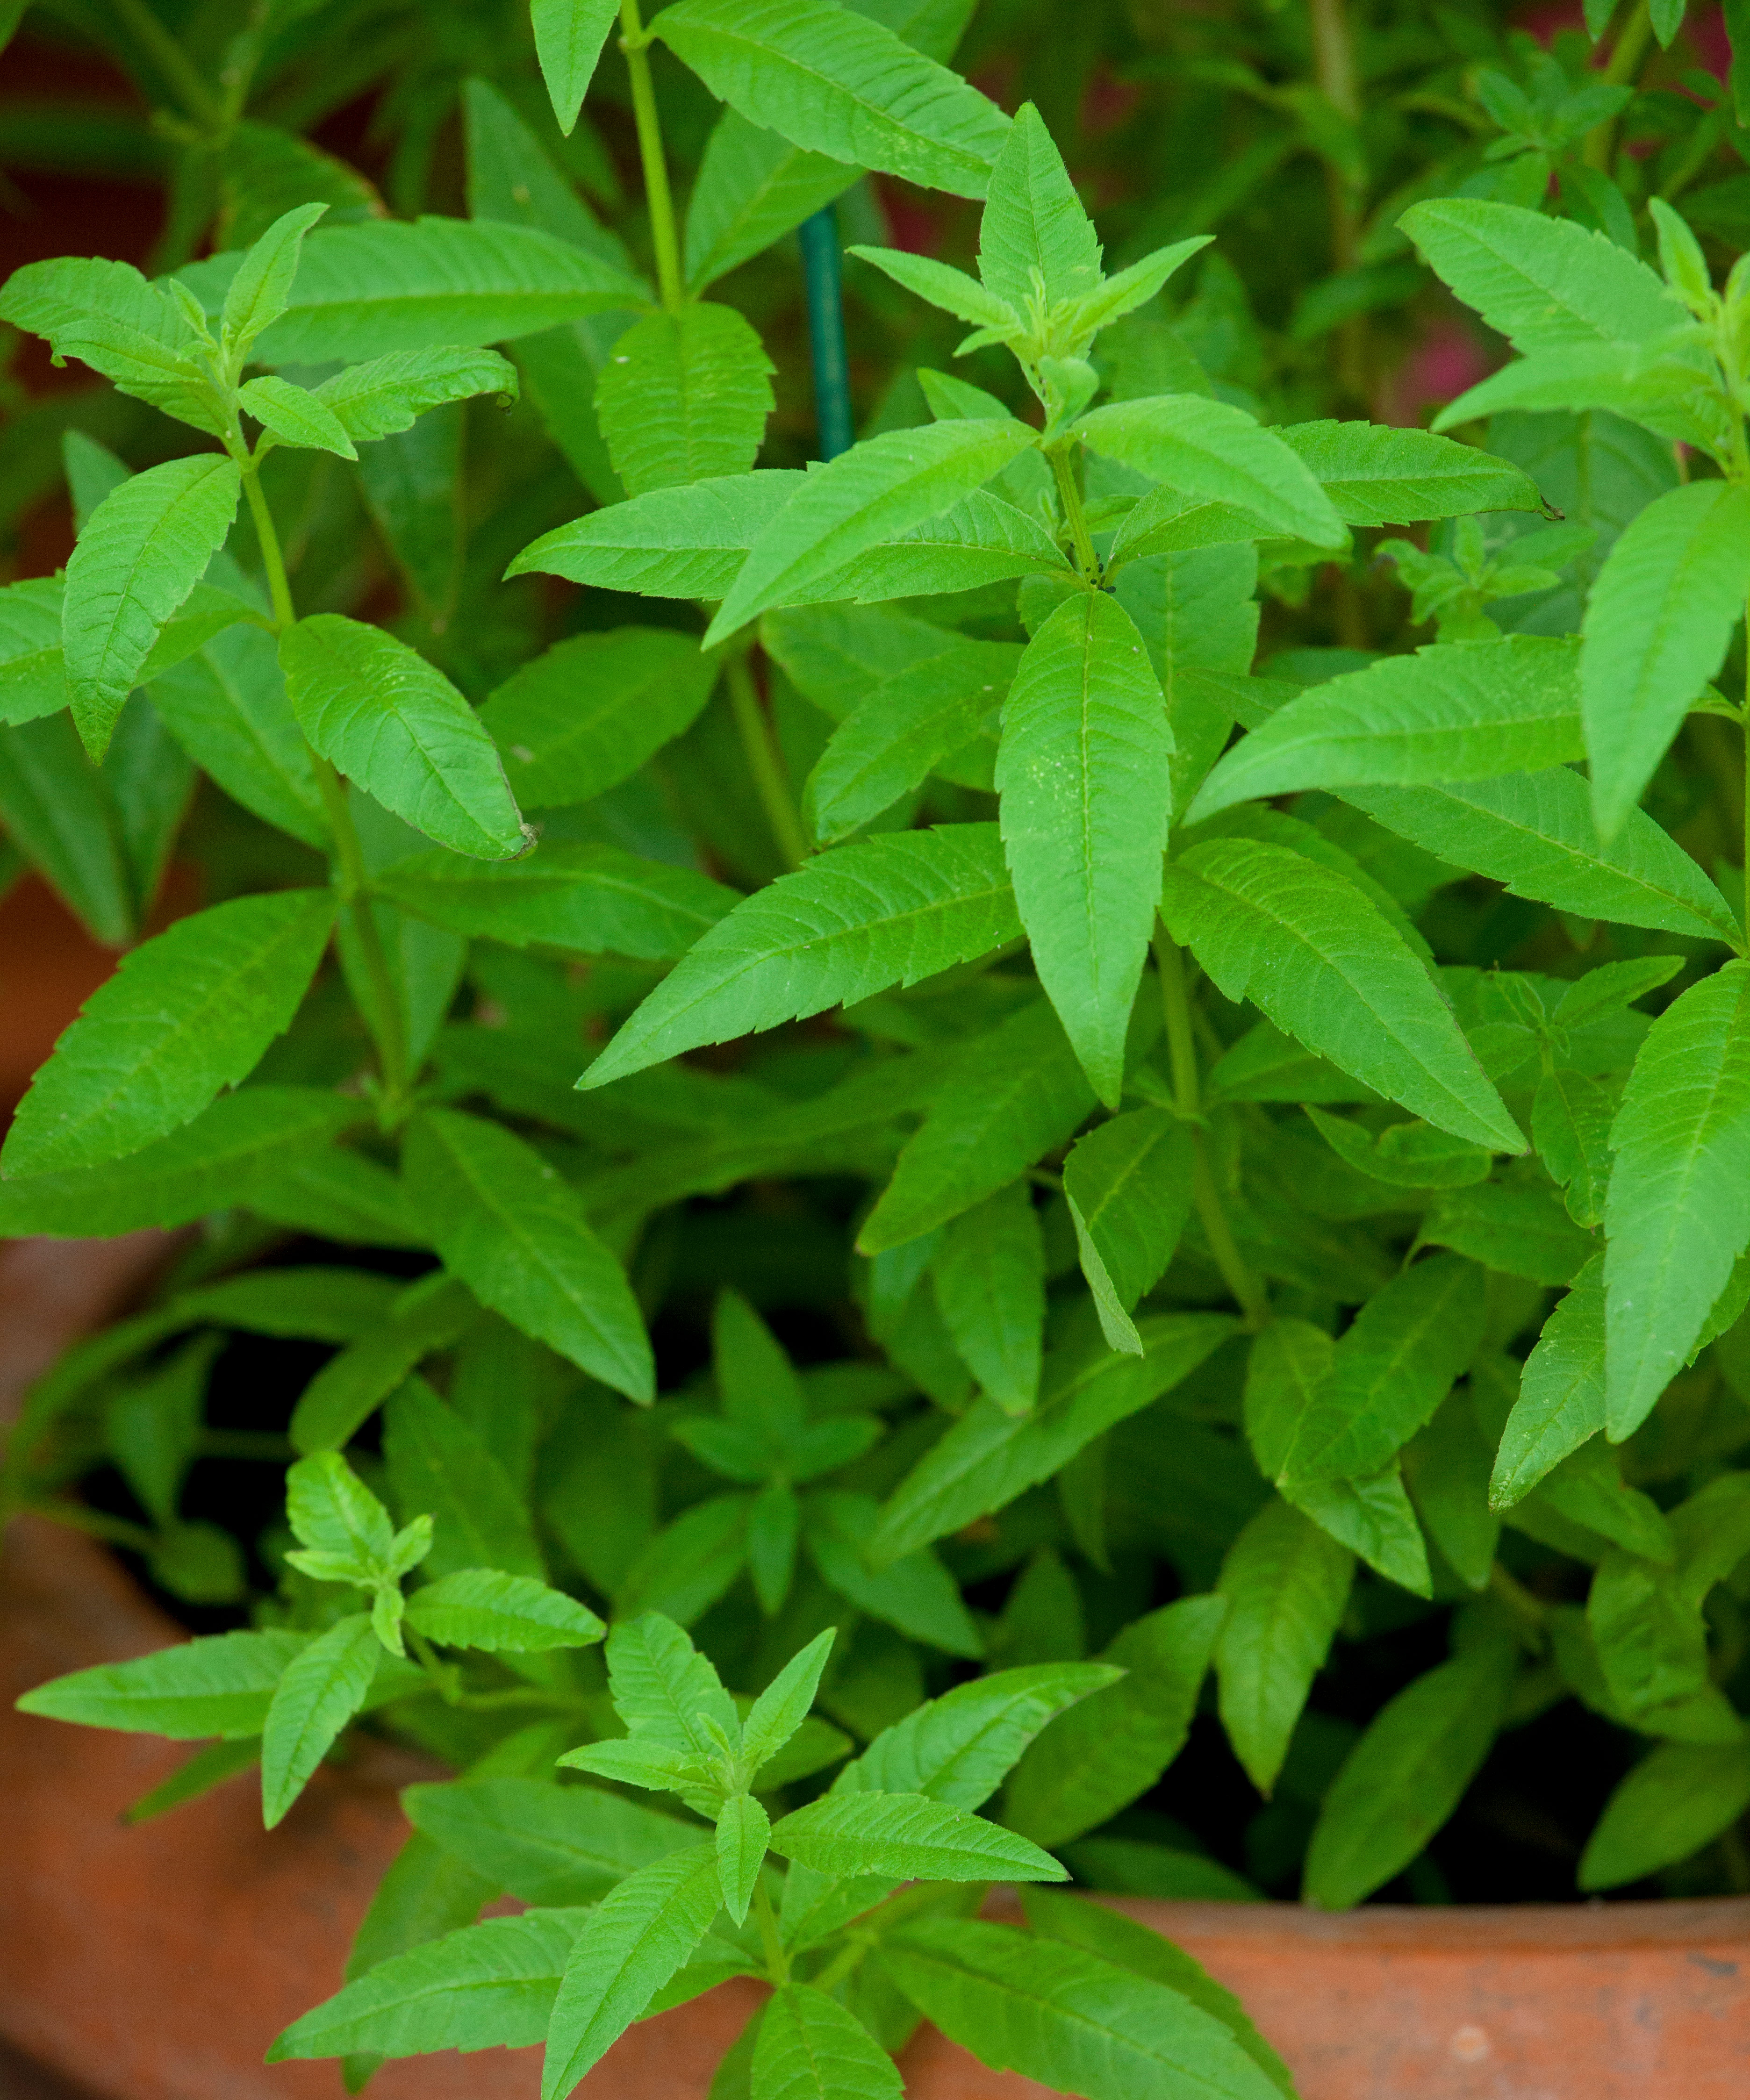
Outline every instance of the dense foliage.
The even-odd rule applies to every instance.
[[[206,1743],[142,1815],[256,1767],[271,1825],[355,1726],[427,1747],[461,1776],[408,1792],[414,1833],[363,1927],[346,1987],[275,2045],[348,2060],[544,2040],[555,2100],[636,2020],[743,1973],[778,1987],[720,2073],[719,2098],[897,2093],[890,2054],[926,2016],[986,2058],[1089,2097],[1292,2089],[1242,2011],[1180,1953],[1113,1914],[1034,1886],[1022,1926],[976,1917],[992,1882],[1320,1903],[1749,1884],[1750,1696],[1750,967],[1744,907],[1750,316],[1750,139],[1716,17],[1603,3],[1540,42],[1486,6],[1054,7],[922,0],[548,0],[420,11],[369,0],[92,11],[35,10],[35,33],[95,40],[172,104],[133,144],[168,180],[156,274],[88,257],[29,263],[0,291],[0,319],[108,382],[17,408],[4,460],[16,524],[62,457],[78,537],[64,571],[0,589],[0,816],[10,846],[122,960],[35,1078],[0,1154],[0,1232],[86,1235],[199,1223],[155,1303],[68,1356],[30,1395],[0,1488],[127,1546],[209,1632],[189,1645],[43,1687],[31,1712]],[[368,91],[374,185],[312,132]],[[202,907],[143,938],[173,855],[199,880]],[[300,1386],[287,1412],[227,1414],[263,1362]],[[1446,1827],[1497,1834],[1480,1882],[1441,1847]],[[288,1460],[283,1524],[239,1479]],[[836,332],[841,225],[853,393]]]

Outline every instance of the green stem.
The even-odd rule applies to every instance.
[[[412,1074],[399,995],[368,899],[368,872],[343,788],[331,762],[306,744],[333,838],[340,878],[337,886],[341,902],[350,910],[377,1010],[374,1022],[367,1016],[380,1056],[388,1109],[397,1108],[408,1092]],[[244,465],[243,485],[256,530],[277,630],[284,632],[297,621],[280,544],[253,460]]]
[[[1497,1560],[1491,1564],[1488,1581],[1489,1589],[1514,1613],[1540,1631],[1548,1624],[1549,1608]]]
[[[753,1905],[769,1974],[775,1988],[782,1988],[790,1981],[790,1965],[779,1937],[777,1921],[763,1878],[756,1880]]]
[[[1069,457],[1068,443],[1054,447],[1047,452],[1073,540],[1079,567],[1087,580],[1097,584],[1100,576],[1100,565],[1093,543]]]
[[[641,22],[638,0],[620,0],[621,48],[627,60],[662,304],[669,313],[679,315],[685,303],[674,210],[662,142],[659,113],[647,53],[650,39]]]
[[[1351,124],[1359,123],[1362,104],[1353,41],[1344,0],[1309,0],[1309,20],[1316,83],[1333,109]],[[1348,173],[1329,157],[1324,161],[1330,226],[1331,264],[1336,272],[1353,269],[1358,262],[1360,229],[1360,201]],[[1338,373],[1345,388],[1359,401],[1366,398],[1367,320],[1358,315],[1342,323],[1338,330]]]
[[[1637,5],[1617,37],[1602,77],[1606,85],[1629,85],[1637,77],[1651,32],[1650,0],[1637,0]],[[1616,132],[1616,119],[1608,119],[1598,124],[1586,137],[1583,155],[1587,165],[1607,171],[1612,157]]]
[[[734,717],[751,774],[774,840],[789,870],[799,869],[809,856],[809,848],[791,796],[771,726],[760,699],[745,651],[734,655],[725,666],[725,677]]]
[[[197,119],[217,129],[225,123],[225,112],[220,99],[205,81],[180,45],[145,0],[112,0],[112,10],[127,33],[147,51],[164,77],[173,86],[186,108]]]
[[[1232,1235],[1209,1154],[1206,1134],[1201,1124],[1200,1084],[1190,1007],[1182,952],[1161,925],[1153,944],[1161,982],[1163,1012],[1177,1107],[1193,1130],[1193,1196],[1205,1236],[1220,1273],[1250,1326],[1255,1330],[1267,1324],[1270,1316],[1267,1295],[1249,1269]]]

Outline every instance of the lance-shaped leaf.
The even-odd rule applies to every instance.
[[[403,1167],[416,1210],[430,1220],[444,1263],[483,1303],[615,1388],[642,1401],[654,1394],[652,1363],[641,1318],[622,1268],[588,1227],[579,1198],[532,1148],[499,1125],[453,1111],[432,1109],[421,1116],[409,1134]]]
[[[809,475],[756,540],[706,636],[707,645],[726,639],[767,607],[800,601],[809,585],[835,575],[862,553],[923,524],[981,488],[1014,457],[1036,443],[1036,433],[1019,421],[992,418],[941,422],[888,433],[868,439]],[[856,19],[833,9],[839,22]]]
[[[1323,1665],[1348,1600],[1355,1558],[1308,1516],[1278,1498],[1272,1498],[1245,1524],[1223,1560],[1219,1587],[1229,1608],[1215,1654],[1221,1720],[1236,1755],[1261,1793],[1270,1794],[1316,1674]],[[1274,1325],[1256,1343],[1250,1382],[1279,1374],[1272,1361],[1259,1361],[1259,1352],[1293,1347],[1292,1337],[1275,1340],[1281,1327],[1298,1328],[1301,1322]]]
[[[1153,1786],[1184,1746],[1228,1605],[1221,1596],[1184,1598],[1129,1625],[1102,1652],[1100,1661],[1126,1673],[1116,1684],[1075,1709],[1041,1736],[1020,1762],[1004,1794],[1004,1821],[1043,1845],[1060,1846],[1108,1820]]]
[[[743,902],[712,929],[637,1012],[584,1076],[591,1088],[703,1043],[721,1041],[862,998],[895,984],[908,984],[1003,945],[1020,929],[994,825],[959,825],[877,838],[823,856]]]
[[[574,130],[580,108],[608,35],[618,16],[617,0],[531,0],[531,15],[538,61],[561,132],[568,137]]]
[[[405,822],[456,852],[486,859],[514,858],[527,850],[529,844],[493,742],[463,696],[443,674],[420,655],[381,629],[333,614],[302,620],[282,635],[279,651],[291,703],[302,730],[320,753]]]
[[[284,311],[300,263],[303,237],[329,208],[326,204],[305,203],[279,216],[245,251],[228,288],[221,315],[221,342],[236,356],[249,348],[269,324]]]
[[[491,1885],[533,1904],[597,1902],[622,1879],[650,1861],[699,1843],[699,1827],[619,1793],[517,1775],[411,1786],[401,1797],[414,1828]]]
[[[152,682],[152,708],[187,755],[237,802],[262,819],[321,849],[329,839],[308,749],[290,709],[272,634],[253,624],[230,628]]]
[[[498,1652],[535,1652],[591,1644],[602,1639],[606,1630],[600,1618],[568,1595],[529,1577],[486,1568],[458,1570],[417,1590],[408,1603],[407,1624],[439,1644]]]
[[[1521,1153],[1527,1146],[1424,966],[1368,897],[1342,874],[1280,845],[1238,838],[1200,845],[1167,866],[1162,908],[1175,938],[1190,947],[1225,996],[1251,999],[1275,1025],[1365,1084],[1451,1134],[1498,1151]]]
[[[284,1628],[214,1635],[176,1644],[133,1660],[92,1667],[52,1679],[24,1694],[16,1703],[24,1713],[86,1726],[150,1733],[176,1740],[245,1740],[261,1734],[276,1688],[289,1662],[306,1648],[311,1636]]]
[[[544,2066],[541,2100],[562,2100],[632,2023],[641,2017],[656,1994],[691,1957],[722,1904],[715,1847],[703,1844],[650,1864],[619,1884],[593,1913],[574,1948],[553,2008]]]
[[[1510,892],[1580,915],[1740,945],[1743,937],[1730,905],[1694,861],[1655,821],[1633,808],[1608,845],[1601,841],[1593,816],[1590,791],[1580,774],[1565,765],[1534,774],[1420,787],[1343,788],[1341,798],[1439,858],[1505,883]]]
[[[262,425],[267,435],[280,443],[298,448],[325,451],[350,460],[357,459],[356,449],[348,432],[333,410],[313,393],[274,374],[250,380],[238,390],[238,405]]]
[[[1002,112],[967,82],[912,48],[882,23],[823,0],[681,0],[653,24],[653,31],[703,80],[714,94],[754,123],[813,152],[964,196],[982,197],[1009,126]]]
[[[0,1236],[108,1237],[152,1225],[174,1226],[249,1200],[256,1189],[320,1152],[369,1113],[363,1103],[315,1088],[255,1087],[220,1097],[193,1122],[118,1161],[0,1183]]]
[[[1615,838],[1690,708],[1720,667],[1750,588],[1750,488],[1708,480],[1666,492],[1633,519],[1612,546],[1587,602],[1580,666],[1583,708],[1597,828],[1604,840]]]
[[[1523,1365],[1519,1394],[1503,1431],[1489,1486],[1490,1507],[1504,1510],[1520,1502],[1554,1467],[1605,1427],[1605,1296],[1602,1257],[1595,1257],[1581,1271],[1545,1322]]]
[[[1707,1745],[1669,1742],[1660,1745],[1628,1774],[1611,1795],[1588,1842],[1576,1874],[1580,1888],[1593,1892],[1638,1880],[1688,1858],[1734,1825],[1750,1805],[1750,1747],[1741,1742]]]
[[[507,576],[542,571],[596,587],[659,597],[721,598],[730,589],[752,547],[801,486],[805,477],[798,470],[767,470],[681,488],[663,490],[607,505],[545,534],[523,549],[506,571]]]
[[[1122,1084],[1126,1033],[1154,918],[1157,879],[1171,806],[1170,759],[1175,746],[1163,698],[1141,636],[1117,600],[1103,593],[1077,592],[1051,615],[1028,646],[1004,704],[996,769],[1004,849],[1037,971],[1099,1096],[1116,1108]]]
[[[592,800],[637,770],[655,752],[688,728],[703,707],[716,681],[718,663],[686,634],[651,628],[627,627],[566,638],[525,664],[496,690],[481,712],[480,721],[497,743],[519,805],[536,810]],[[602,518],[634,507],[628,503],[593,514]]]
[[[1219,761],[1187,813],[1186,822],[1194,824],[1241,801],[1305,788],[1473,781],[1555,768],[1585,755],[1581,729],[1578,649],[1569,641],[1517,634],[1498,641],[1437,644],[1309,688],[1278,710]]]
[[[1095,451],[1184,495],[1234,505],[1257,517],[1267,532],[1333,548],[1344,544],[1347,528],[1302,460],[1277,438],[1237,408],[1199,395],[1158,395],[1112,403],[1084,415],[1072,428]]]
[[[1637,1057],[1611,1135],[1616,1154],[1606,1207],[1607,1407],[1608,1434],[1618,1441],[1639,1426],[1668,1383],[1686,1362],[1750,1236],[1750,964],[1735,962],[1690,988],[1655,1021]]]
[[[64,588],[60,578],[33,578],[0,589],[0,721],[14,726],[55,713],[69,704],[62,645],[61,615]]]
[[[740,1724],[734,1706],[709,1660],[697,1651],[679,1626],[655,1612],[618,1621],[611,1635],[606,1650],[611,1693],[615,1708],[633,1737],[648,1736],[688,1754],[707,1757],[716,1753],[713,1736],[703,1721],[714,1721],[734,1741]]]
[[[683,261],[688,289],[694,294],[777,241],[815,212],[827,206],[858,178],[843,161],[795,146],[730,108],[724,111],[709,136],[687,208]]]
[[[1067,1881],[1067,1870],[1029,1841],[952,1803],[917,1794],[867,1791],[825,1796],[783,1818],[771,1829],[771,1850],[813,1871],[841,1877],[876,1873],[900,1879]]]
[[[124,957],[117,973],[93,993],[20,1103],[0,1159],[7,1175],[22,1176],[119,1159],[193,1119],[226,1088],[242,1081],[293,1018],[320,960],[333,924],[334,904],[328,891],[293,890],[236,898],[179,922]]]
[[[1016,1180],[953,1221],[931,1268],[937,1306],[956,1348],[986,1393],[1007,1410],[1020,1411],[1031,1405],[1038,1391],[1046,1309],[1043,1242],[1037,1214],[1025,1183]]]
[[[985,1397],[976,1401],[928,1450],[893,1493],[871,1546],[872,1558],[893,1560],[1001,1508],[1039,1480],[1048,1478],[1094,1438],[1162,1396],[1203,1362],[1236,1330],[1224,1315],[1166,1314],[1141,1324],[1144,1356],[1104,1354],[1063,1367],[1049,1365],[1038,1405],[1026,1415],[1008,1415]]]
[[[925,1919],[883,1936],[881,1962],[901,1991],[936,2026],[994,2069],[1020,2071],[1051,2090],[1098,2100],[1280,2100],[1279,2088],[1241,2045],[1224,2022],[1175,1989],[1061,1940],[1034,1937],[1008,1926],[963,1920]]]
[[[410,428],[417,417],[434,408],[484,393],[497,393],[508,403],[515,400],[519,388],[516,368],[492,350],[439,346],[425,350],[393,353],[349,367],[320,384],[315,394],[355,443],[378,440]]]
[[[985,285],[1019,314],[1025,312],[1038,282],[1048,307],[1063,299],[1079,298],[1095,291],[1100,279],[1101,245],[1055,143],[1035,107],[1029,101],[1019,110],[994,167],[980,228],[979,267]]]
[[[481,867],[443,850],[397,862],[375,879],[372,889],[430,922],[464,935],[488,938],[518,947],[534,943],[591,954],[610,952],[650,960],[677,960],[741,900],[737,893],[691,871],[604,845],[558,844],[518,862]]]
[[[753,2053],[751,2088],[764,2100],[903,2100],[903,2084],[894,2062],[853,2013],[821,1989],[793,1983],[780,1988],[763,2010]]]
[[[617,338],[597,380],[594,406],[612,462],[629,496],[751,470],[774,404],[769,379],[774,367],[752,326],[734,308],[703,302],[687,305],[680,315],[648,315]]]
[[[1094,1106],[1093,1092],[1051,1006],[1042,999],[1029,1004],[963,1052],[932,1096],[925,1120],[901,1151],[893,1176],[857,1236],[859,1251],[871,1255],[905,1243],[952,1220],[1011,1181],[1073,1133]]]
[[[339,2056],[408,2057],[452,2049],[468,2052],[491,2047],[527,2048],[542,2040],[565,1964],[588,1912],[575,1909],[534,1909],[516,1917],[490,1918],[443,1935],[381,1961],[284,2029],[267,2053],[268,2062]]]
[[[1443,280],[1523,353],[1606,344],[1640,344],[1673,329],[1682,316],[1657,276],[1605,234],[1512,205],[1452,196],[1421,203],[1407,210],[1400,223]]]
[[[718,1873],[724,1906],[737,1926],[743,1923],[765,1859],[770,1832],[769,1817],[763,1805],[748,1793],[730,1795],[716,1818],[716,1847]]]
[[[743,1724],[742,1749],[755,1773],[778,1754],[808,1718],[818,1686],[836,1635],[836,1629],[828,1628],[787,1662],[756,1701]]]
[[[1410,1864],[1450,1816],[1486,1757],[1501,1724],[1517,1653],[1507,1643],[1487,1642],[1427,1672],[1386,1703],[1346,1759],[1324,1801],[1307,1857],[1305,1891],[1307,1899],[1324,1908],[1343,1908],[1356,1904]]]
[[[1365,422],[1329,420],[1285,426],[1274,435],[1303,461],[1347,526],[1412,523],[1493,510],[1543,510],[1543,498],[1532,479],[1519,468],[1480,450],[1419,430],[1389,428]]]
[[[68,562],[62,611],[62,633],[67,681],[74,721],[93,759],[102,759],[117,717],[167,620],[192,592],[234,518],[240,484],[240,469],[227,455],[201,454],[165,463],[129,479],[110,492],[89,518]]]
[[[386,218],[321,229],[306,238],[287,309],[253,347],[255,359],[267,364],[354,363],[395,353],[494,343],[536,332],[588,313],[637,307],[647,299],[646,289],[610,263],[571,243],[531,228],[433,216],[410,223]],[[218,313],[242,258],[232,252],[191,265],[181,278],[210,315]]]
[[[276,1687],[264,1724],[262,1749],[262,1802],[264,1824],[271,1829],[280,1821],[339,1734],[363,1705],[383,1651],[367,1613],[345,1617],[319,1636],[289,1661]]]

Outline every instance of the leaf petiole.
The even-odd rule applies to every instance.
[[[637,0],[619,0],[622,30],[620,46],[628,64],[662,307],[671,314],[680,314],[685,304],[676,222],[661,135],[659,114],[647,53],[650,37],[642,23]]]

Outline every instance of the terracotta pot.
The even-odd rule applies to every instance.
[[[242,1779],[159,1820],[129,1830],[118,1814],[187,1754],[154,1740],[60,1727],[14,1714],[17,1693],[55,1673],[160,1647],[179,1633],[105,1551],[57,1527],[28,1519],[14,1526],[0,1555],[0,1807],[6,1820],[0,1919],[0,2036],[85,2090],[32,2086],[0,2056],[0,2095],[28,2100],[335,2100],[342,2089],[332,2064],[261,2066],[261,2051],[282,2025],[337,1987],[354,1926],[406,1833],[395,1789],[425,1768],[386,1746],[319,1777],[279,1832],[263,1833],[253,1784]],[[1738,2100],[1750,2093],[1750,1900],[1686,1904],[1401,1910],[1376,1907],[1331,1917],[1286,1905],[1119,1904],[1183,1945],[1239,1995],[1295,2071],[1304,2100]],[[128,1243],[20,1242],[0,1258],[0,1398],[118,1299],[161,1249],[152,1235]],[[715,2063],[757,1998],[754,1986],[737,1984],[633,2029],[589,2079],[591,2100],[703,2100]],[[386,2067],[371,2090],[384,2100],[533,2100],[540,2088],[537,2052],[424,2058]],[[908,2050],[904,2068],[913,2100],[1025,2100],[1044,2088],[984,2067],[928,2030]]]

